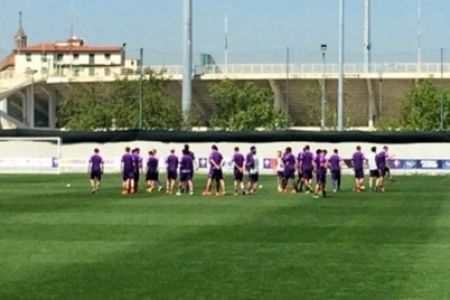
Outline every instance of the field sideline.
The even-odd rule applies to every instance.
[[[368,193],[357,194],[350,192],[352,182],[350,177],[345,178],[343,192],[326,199],[314,199],[309,195],[278,195],[275,191],[275,178],[262,176],[262,188],[257,196],[227,196],[222,198],[194,196],[169,197],[161,193],[124,197],[120,196],[120,176],[106,174],[103,187],[98,195],[91,195],[86,175],[42,176],[0,176],[0,299],[272,299],[450,299],[450,177],[400,177],[397,183],[388,183],[386,194]],[[200,194],[205,182],[203,177],[196,181],[196,194]]]

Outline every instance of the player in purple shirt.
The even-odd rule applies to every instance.
[[[104,170],[104,162],[102,158],[99,154],[99,150],[100,149],[96,148],[94,150],[94,154],[90,157],[88,167],[88,173],[90,176],[90,182],[92,190],[92,193],[96,193],[99,190],[103,172]]]
[[[356,148],[356,152],[353,154],[352,159],[353,166],[355,175],[355,187],[354,191],[356,192],[360,192],[365,189],[364,182],[364,169],[365,157],[361,150],[361,146],[358,145]]]
[[[285,194],[287,191],[287,187],[289,183],[290,179],[292,184],[293,189],[292,189],[291,193],[296,193],[296,184],[295,180],[296,166],[296,160],[291,147],[287,147],[283,156],[282,161],[283,159],[284,169],[284,177],[282,186],[282,190]]]
[[[248,173],[247,192],[247,193],[252,194],[256,193],[257,189],[257,183],[259,178],[257,161],[255,159],[257,151],[255,146],[250,147],[250,152],[246,155],[245,162],[245,168]]]
[[[328,151],[324,150],[319,150],[321,149],[317,150],[317,155],[315,159],[316,182],[316,184],[315,197],[318,198],[319,196],[326,197],[326,182],[327,164],[328,164],[326,156]]]
[[[146,176],[147,188],[147,192],[151,193],[157,186],[158,178],[159,177],[158,170],[159,161],[158,160],[155,156],[155,154],[153,150],[149,150],[149,156],[146,163]]]
[[[125,153],[122,157],[121,162],[121,170],[123,182],[122,187],[122,195],[126,195],[134,193],[134,168],[135,170],[134,162],[130,147],[126,147],[125,149]]]
[[[158,174],[156,184],[158,188],[158,191],[162,191],[163,187],[163,186],[160,181],[159,178],[159,165],[158,163],[157,176]],[[151,150],[153,151],[155,157],[158,161],[159,163],[159,160],[157,156],[157,150],[155,149]]]
[[[175,151],[173,148],[171,151],[170,149],[170,154],[166,159],[167,177],[167,181],[166,194],[172,195],[175,185],[177,178],[177,173],[179,164],[179,160],[177,156],[175,155]]]
[[[191,174],[191,183],[192,190],[193,192],[194,188],[193,182],[195,171],[199,170],[198,169],[198,166],[196,158],[194,152],[191,151],[189,145],[187,144],[184,145],[184,150],[186,150],[191,158],[193,163],[193,166]]]
[[[314,156],[310,149],[309,145],[306,145],[304,149],[303,153],[301,157],[300,165],[299,167],[301,171],[303,179],[303,184],[306,188],[306,192],[309,193],[313,191],[312,184],[313,172],[314,166],[313,164]]]
[[[189,150],[187,149],[183,149],[181,158],[180,159],[180,174],[179,189],[177,193],[178,197],[179,196],[183,193],[189,193],[190,195],[194,195],[192,180],[192,179],[194,164],[192,156]]]
[[[138,189],[140,177],[140,174],[143,168],[143,160],[141,156],[140,155],[140,149],[138,148],[136,148],[132,150],[132,153],[134,165],[134,193],[138,193]]]
[[[198,166],[194,152],[193,153],[190,149],[190,146],[187,144],[184,145],[184,150],[186,150],[190,156],[193,162],[192,174],[191,175],[192,181],[194,177],[194,171],[196,171],[198,170]]]
[[[210,169],[208,178],[205,190],[203,193],[204,196],[210,196],[212,188],[212,182],[215,181],[216,183],[216,196],[225,196],[225,181],[224,183],[222,168],[223,158],[222,154],[218,151],[218,147],[215,145],[211,146],[212,152],[211,152],[208,160],[210,165]]]
[[[297,156],[297,161],[296,166],[298,174],[298,179],[296,184],[296,188],[297,192],[301,193],[303,190],[304,183],[303,180],[303,176],[301,167],[300,167],[304,151],[304,149],[301,149],[303,150],[299,152]]]
[[[245,160],[244,156],[240,153],[240,151],[239,147],[235,147],[234,150],[234,154],[232,158],[233,167],[234,187],[234,193],[236,197],[240,191],[241,192],[244,193],[245,191],[243,180],[244,172],[244,164]]]
[[[386,172],[386,176],[388,177],[390,181],[395,182],[396,180],[394,176],[391,173],[390,167],[394,157],[396,156],[394,155],[389,154],[389,150],[388,146],[384,146],[383,149],[385,154],[386,160],[385,168]]]
[[[333,154],[329,159],[329,166],[331,174],[332,184],[333,188],[333,192],[335,192],[340,191],[341,183],[341,163],[342,161],[339,155],[338,150],[339,149],[334,149]]]
[[[384,146],[382,151],[378,153],[376,157],[377,161],[377,166],[379,170],[380,174],[379,180],[378,183],[378,191],[383,192],[385,191],[384,184],[384,178],[386,177],[388,168],[387,165],[388,153],[387,155],[388,147]]]

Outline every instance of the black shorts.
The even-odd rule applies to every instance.
[[[137,182],[139,181],[140,177],[140,173],[138,172],[134,172],[133,177],[134,181]]]
[[[90,174],[90,178],[91,180],[95,180],[95,179],[99,181],[101,181],[102,177],[102,175],[101,171],[92,171]]]
[[[258,182],[259,178],[259,174],[257,173],[255,174],[249,174],[249,181],[253,183]]]
[[[146,181],[158,181],[159,174],[156,172],[150,172],[152,173],[147,173],[146,176]]]
[[[170,180],[177,180],[177,171],[173,170],[168,170],[167,175],[167,179]]]
[[[223,173],[221,169],[214,169],[210,175],[210,177],[213,181],[214,180],[218,181],[223,180]]]
[[[370,177],[380,178],[378,177],[380,177],[380,173],[379,170],[370,170]]]
[[[241,172],[235,170],[233,175],[234,179],[234,181],[238,181],[241,182],[243,181],[244,174]]]
[[[339,170],[332,170],[331,172],[331,176],[332,180],[340,180],[341,178],[341,171]]]
[[[185,172],[187,171],[181,171],[180,174],[180,182],[187,182],[192,180],[192,173],[191,171]]]
[[[305,180],[311,180],[313,178],[313,174],[312,170],[303,170],[302,172],[302,176],[304,177],[301,177]]]
[[[388,173],[388,168],[381,168],[380,171],[381,177],[384,177],[382,178],[386,177],[387,171]]]

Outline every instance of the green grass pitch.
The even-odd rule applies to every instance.
[[[0,176],[0,299],[260,299],[450,299],[450,177],[400,177],[397,183],[388,183],[386,194],[367,193],[357,194],[351,192],[351,179],[345,177],[344,192],[326,199],[314,199],[309,195],[277,195],[273,177],[263,177],[261,182],[264,187],[257,196],[235,196],[205,198],[200,196],[169,197],[161,193],[124,197],[120,196],[120,179],[118,175],[105,175],[103,188],[98,195],[91,195],[87,180],[84,175],[36,176]],[[196,192],[200,194],[205,178],[198,178]]]

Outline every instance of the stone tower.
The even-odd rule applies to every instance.
[[[22,12],[19,12],[19,28],[14,38],[15,40],[15,45],[16,49],[20,49],[26,47],[27,45],[27,35],[26,35],[22,25]]]

